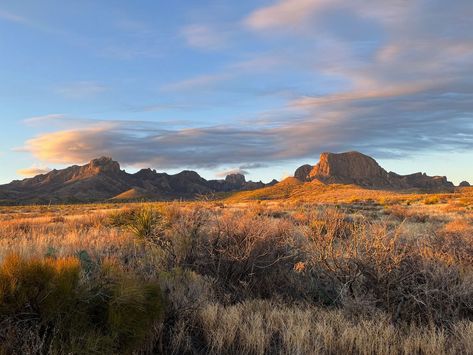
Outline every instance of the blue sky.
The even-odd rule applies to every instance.
[[[145,166],[172,173],[186,168],[196,170],[208,179],[221,176],[230,171],[244,171],[250,179],[267,181],[292,174],[296,167],[304,163],[317,163],[319,152],[357,150],[373,156],[388,170],[404,173],[423,171],[433,175],[447,175],[452,181],[473,180],[473,5],[472,0],[429,0],[345,1],[341,0],[189,1],[57,1],[1,0],[0,6],[0,119],[2,123],[0,146],[0,183],[73,164],[80,164],[102,155],[111,156],[130,172]]]

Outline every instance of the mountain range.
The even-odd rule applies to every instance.
[[[150,169],[143,169],[134,174],[130,174],[121,169],[119,163],[108,157],[101,157],[81,166],[76,165],[60,170],[55,170],[30,178],[19,180],[0,186],[0,204],[32,204],[107,201],[192,199],[200,195],[209,195],[218,193],[260,189],[278,184],[276,179],[269,183],[246,181],[245,176],[241,174],[231,174],[220,180],[205,180],[197,172],[186,170],[174,175],[160,173]],[[295,170],[294,177],[302,183],[317,180],[325,184],[352,184],[371,189],[441,191],[451,191],[455,186],[444,176],[428,176],[423,173],[401,175],[384,170],[373,158],[358,152],[334,153],[321,153],[319,162],[315,165],[304,165]]]
[[[130,174],[121,169],[119,163],[108,157],[102,157],[94,160],[82,166],[75,165],[61,170],[55,170],[30,178],[14,181],[8,184],[0,186],[0,203],[57,203],[86,202],[110,200],[127,200],[148,199],[157,200],[190,199],[194,198],[198,195],[202,195],[223,192],[257,189],[277,183],[276,179],[268,184],[258,182],[246,181],[243,174],[232,174],[221,180],[207,180],[201,177],[197,172],[186,170],[174,175],[160,173],[150,169],[143,169],[134,174]]]

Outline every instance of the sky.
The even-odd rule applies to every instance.
[[[173,173],[186,169],[196,170],[205,178],[221,177],[230,172],[244,172],[248,179],[268,181],[291,175],[298,166],[306,163],[315,164],[321,152],[359,151],[374,157],[387,170],[404,174],[422,171],[432,175],[447,175],[451,181],[473,180],[473,4],[470,0],[240,0],[161,1],[87,0],[0,0],[0,184],[45,172],[50,169],[85,163],[96,157],[110,156],[129,172],[145,167]]]

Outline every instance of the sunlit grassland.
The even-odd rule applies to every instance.
[[[286,185],[235,194],[220,200],[188,202],[105,204],[0,207],[0,353],[63,352],[153,353],[332,354],[337,353],[384,354],[444,354],[473,353],[473,189],[467,188],[442,194],[401,193],[362,189],[354,186],[315,186],[290,182]],[[55,309],[49,295],[54,295],[54,300],[66,299]],[[81,331],[69,324],[81,323]],[[39,288],[43,297],[36,297]]]

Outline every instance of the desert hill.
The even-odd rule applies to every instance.
[[[323,201],[327,202],[346,201],[362,196],[366,199],[376,200],[380,198],[388,199],[393,198],[400,192],[452,192],[455,186],[443,176],[436,176],[432,177],[420,172],[408,175],[400,175],[393,172],[388,172],[379,165],[373,158],[358,152],[347,152],[345,153],[321,153],[319,162],[315,165],[305,164],[295,170],[294,177],[287,178],[275,185],[252,191],[238,192],[226,199],[231,202],[238,202],[252,200],[275,200],[288,199],[300,201]]]
[[[143,199],[158,199],[163,200],[179,198],[190,199],[200,194],[246,190],[260,188],[270,185],[259,182],[246,181],[244,176],[240,174],[228,175],[225,180],[206,180],[194,171],[183,171],[174,175],[159,173],[150,169],[143,169],[134,174],[130,174],[120,169],[119,163],[107,157],[102,157],[94,160],[83,166],[74,166],[25,179],[0,186],[0,202],[7,203],[44,203],[102,201],[111,199],[118,200]]]

